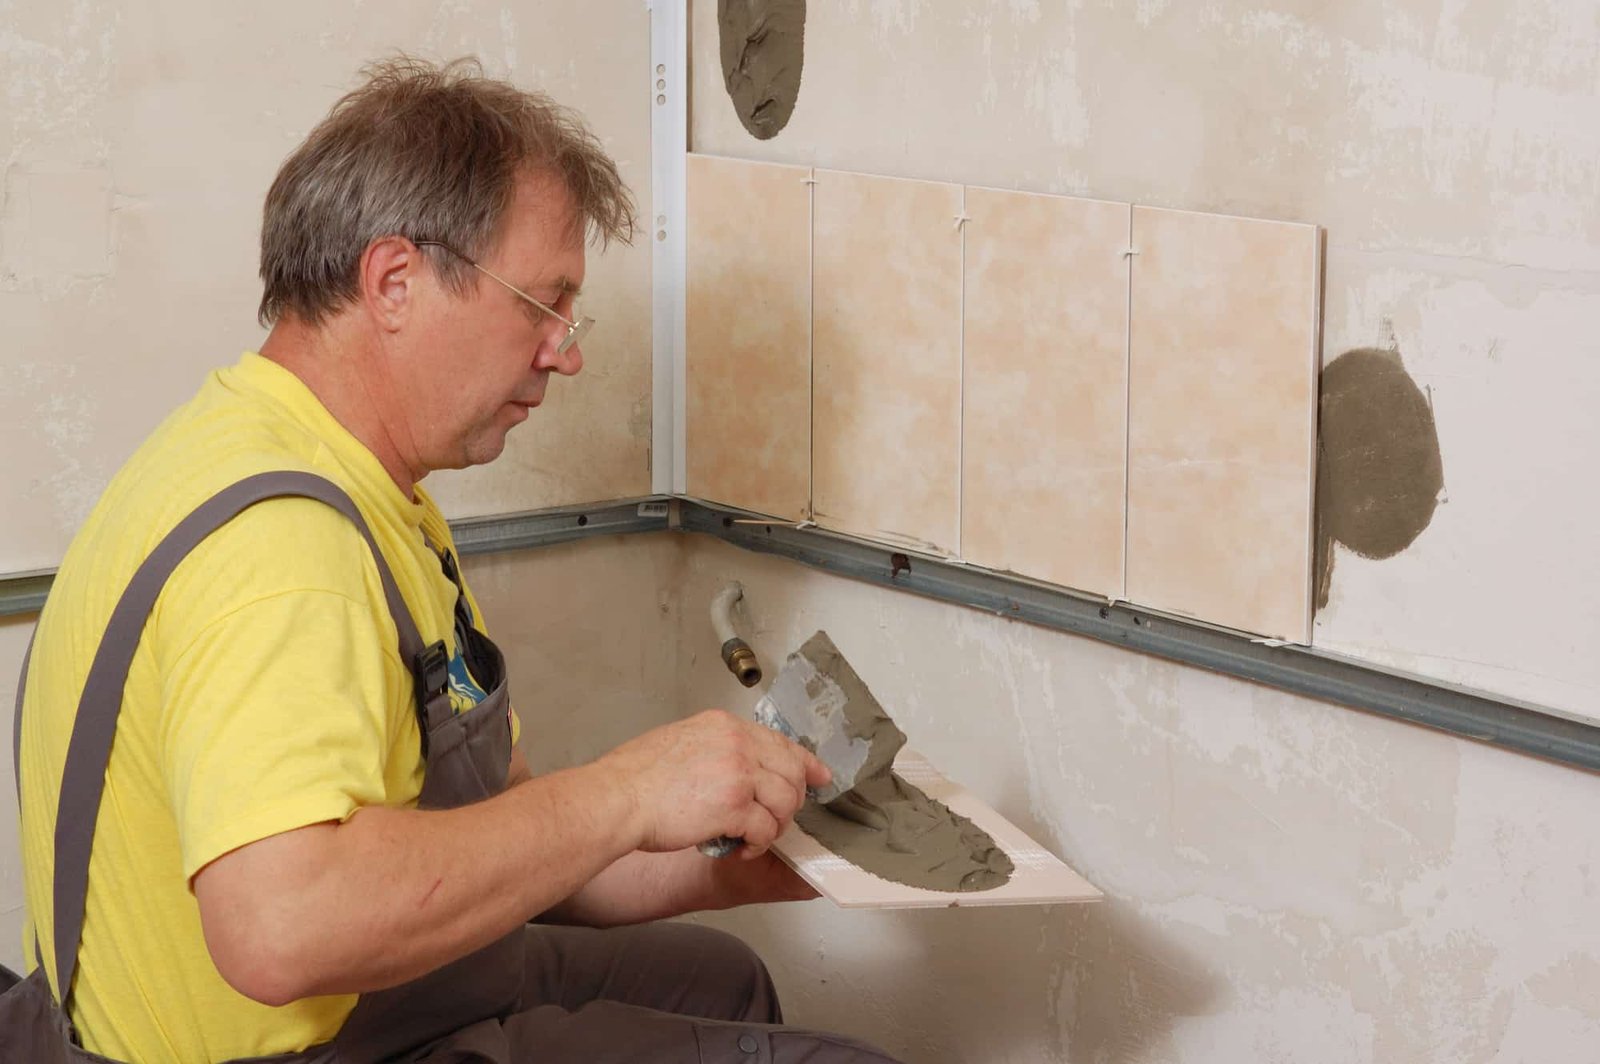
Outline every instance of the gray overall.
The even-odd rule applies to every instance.
[[[891,1059],[852,1039],[783,1028],[774,991],[761,963],[733,938],[686,925],[661,924],[614,930],[530,926],[402,986],[364,994],[333,1041],[308,1049],[234,1064],[372,1064],[382,1061],[470,1064],[601,1062],[891,1064]],[[176,526],[141,565],[114,609],[85,683],[66,757],[56,824],[53,898],[55,958],[64,1003],[55,1002],[42,962],[26,980],[0,966],[0,1064],[119,1064],[84,1049],[67,1015],[82,928],[93,834],[128,670],[147,617],[170,573],[205,537],[257,501],[284,496],[311,497],[339,510],[355,524],[371,548],[398,634],[402,660],[411,666],[426,766],[419,807],[450,808],[490,797],[504,788],[512,748],[504,660],[496,646],[470,623],[456,627],[471,645],[463,648],[489,695],[466,713],[452,712],[443,643],[426,646],[360,511],[340,487],[309,473],[279,472],[254,475],[218,493]],[[15,737],[20,792],[21,710],[31,643],[18,686]],[[457,614],[467,609],[453,559],[446,555],[446,571],[458,586]],[[728,991],[699,990],[732,982],[736,1004],[727,1004]]]

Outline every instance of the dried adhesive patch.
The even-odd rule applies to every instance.
[[[1351,349],[1328,364],[1322,372],[1317,487],[1316,607],[1328,605],[1334,561],[1333,543],[1337,542],[1365,558],[1384,559],[1404,551],[1431,522],[1443,486],[1442,461],[1434,416],[1429,399],[1406,372],[1397,351],[1370,349]]]
[[[956,893],[988,890],[1006,883],[1014,869],[1013,862],[985,831],[892,772],[890,767],[906,738],[824,632],[818,632],[801,648],[799,655],[809,660],[820,675],[828,677],[844,692],[846,731],[852,737],[870,740],[870,753],[851,789],[824,805],[809,800],[796,816],[795,823],[829,849],[867,871],[891,881],[925,889]]]
[[[783,129],[791,117],[798,97],[803,63],[803,36],[806,8],[804,0],[718,0],[720,55],[725,85],[743,127],[758,139],[770,139]]]

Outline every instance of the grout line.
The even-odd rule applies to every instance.
[[[1124,467],[1122,577],[1118,597],[1124,601],[1129,601],[1128,575],[1131,465],[1131,390],[1133,267],[1136,255],[1131,253],[1123,256],[1127,268],[1125,318],[1124,399]],[[1135,251],[1134,238],[1134,206],[1129,204],[1127,247],[1130,252]]]
[[[954,557],[964,558],[965,501],[964,497],[965,453],[965,394],[966,364],[965,360],[966,258],[967,211],[966,186],[961,185],[960,221],[957,226],[959,236],[958,259],[959,295],[958,312],[958,447],[956,473],[957,487],[957,518]]]
[[[1303,586],[1306,592],[1303,642],[1309,646],[1314,642],[1316,609],[1316,560],[1317,526],[1316,501],[1318,468],[1318,442],[1320,431],[1320,378],[1323,356],[1322,346],[1324,301],[1324,230],[1319,226],[1314,228],[1312,245],[1311,348],[1309,355],[1309,389],[1311,410],[1308,464],[1310,479],[1307,503],[1308,527]]]
[[[809,465],[806,508],[802,516],[805,520],[816,521],[815,476],[816,416],[815,301],[814,291],[815,269],[815,235],[816,167],[810,167],[806,186],[808,200],[808,379],[810,388],[808,457]]]

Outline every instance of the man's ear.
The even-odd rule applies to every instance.
[[[398,331],[413,310],[424,265],[424,254],[408,239],[398,236],[388,236],[372,242],[364,251],[359,263],[358,294],[361,305],[376,325],[388,332]]]

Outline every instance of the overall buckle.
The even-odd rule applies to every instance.
[[[445,695],[448,689],[449,677],[449,656],[444,640],[438,640],[416,654],[413,664],[413,670],[416,705],[423,757],[427,757],[429,742],[429,718],[428,707],[434,700]]]

